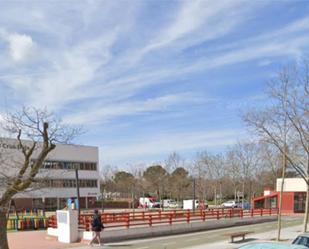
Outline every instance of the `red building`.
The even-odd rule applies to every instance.
[[[285,178],[284,183],[282,197],[282,213],[302,213],[305,211],[306,189],[307,186],[305,181],[301,178]],[[281,178],[277,180],[276,191],[265,190],[263,196],[257,197],[252,199],[252,204],[254,208],[279,208],[280,195],[280,191],[282,182]]]

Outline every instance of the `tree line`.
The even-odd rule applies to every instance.
[[[262,195],[265,188],[275,190],[276,186],[276,180],[281,174],[280,152],[274,148],[265,143],[258,143],[250,141],[242,141],[233,146],[227,148],[226,152],[218,154],[214,154],[204,151],[197,153],[193,161],[187,161],[179,154],[175,152],[170,154],[164,163],[152,165],[145,168],[141,167],[130,170],[118,170],[114,167],[109,166],[105,166],[102,172],[101,189],[106,195],[117,192],[119,198],[127,198],[147,196],[155,196],[160,199],[166,198],[180,201],[194,196],[198,199],[212,201],[216,204],[220,204],[223,200],[230,199],[235,199],[243,193],[246,199],[250,201],[252,197],[258,196]],[[291,176],[297,175],[293,170],[287,173]]]

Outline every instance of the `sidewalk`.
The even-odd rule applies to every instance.
[[[248,235],[247,238],[247,242],[243,243],[229,243],[227,238],[225,241],[223,241],[207,244],[200,245],[198,246],[188,247],[185,249],[219,249],[217,248],[224,249],[234,249],[246,244],[256,242],[275,242],[275,239],[277,234],[277,230],[273,230],[273,232],[268,232]],[[281,243],[285,244],[289,244],[300,234],[302,229],[302,225],[297,225],[299,226],[294,226],[285,228],[281,230]]]
[[[57,241],[56,237],[47,236],[46,230],[42,230],[40,231],[34,231],[16,232],[12,232],[8,233],[9,248],[12,249],[57,249],[68,248],[85,246],[87,244],[85,243],[77,243],[69,244],[61,243]]]

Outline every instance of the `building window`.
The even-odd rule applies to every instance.
[[[72,179],[55,179],[51,180],[47,180],[48,182],[47,186],[51,187],[52,188],[75,188],[76,186],[76,180]],[[97,180],[84,179],[80,179],[79,182],[79,187],[82,188],[97,188]]]
[[[97,170],[97,163],[89,162],[72,162],[56,161],[52,161],[46,160],[48,161],[44,161],[42,167],[44,169],[53,169],[72,170],[76,169],[80,170],[84,170],[95,171]],[[34,163],[34,160],[33,161]]]

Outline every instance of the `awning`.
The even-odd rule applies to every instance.
[[[257,201],[266,199],[271,198],[279,195],[278,194],[277,192],[273,193],[269,194],[271,195],[262,196],[254,198],[253,199],[254,202]]]

